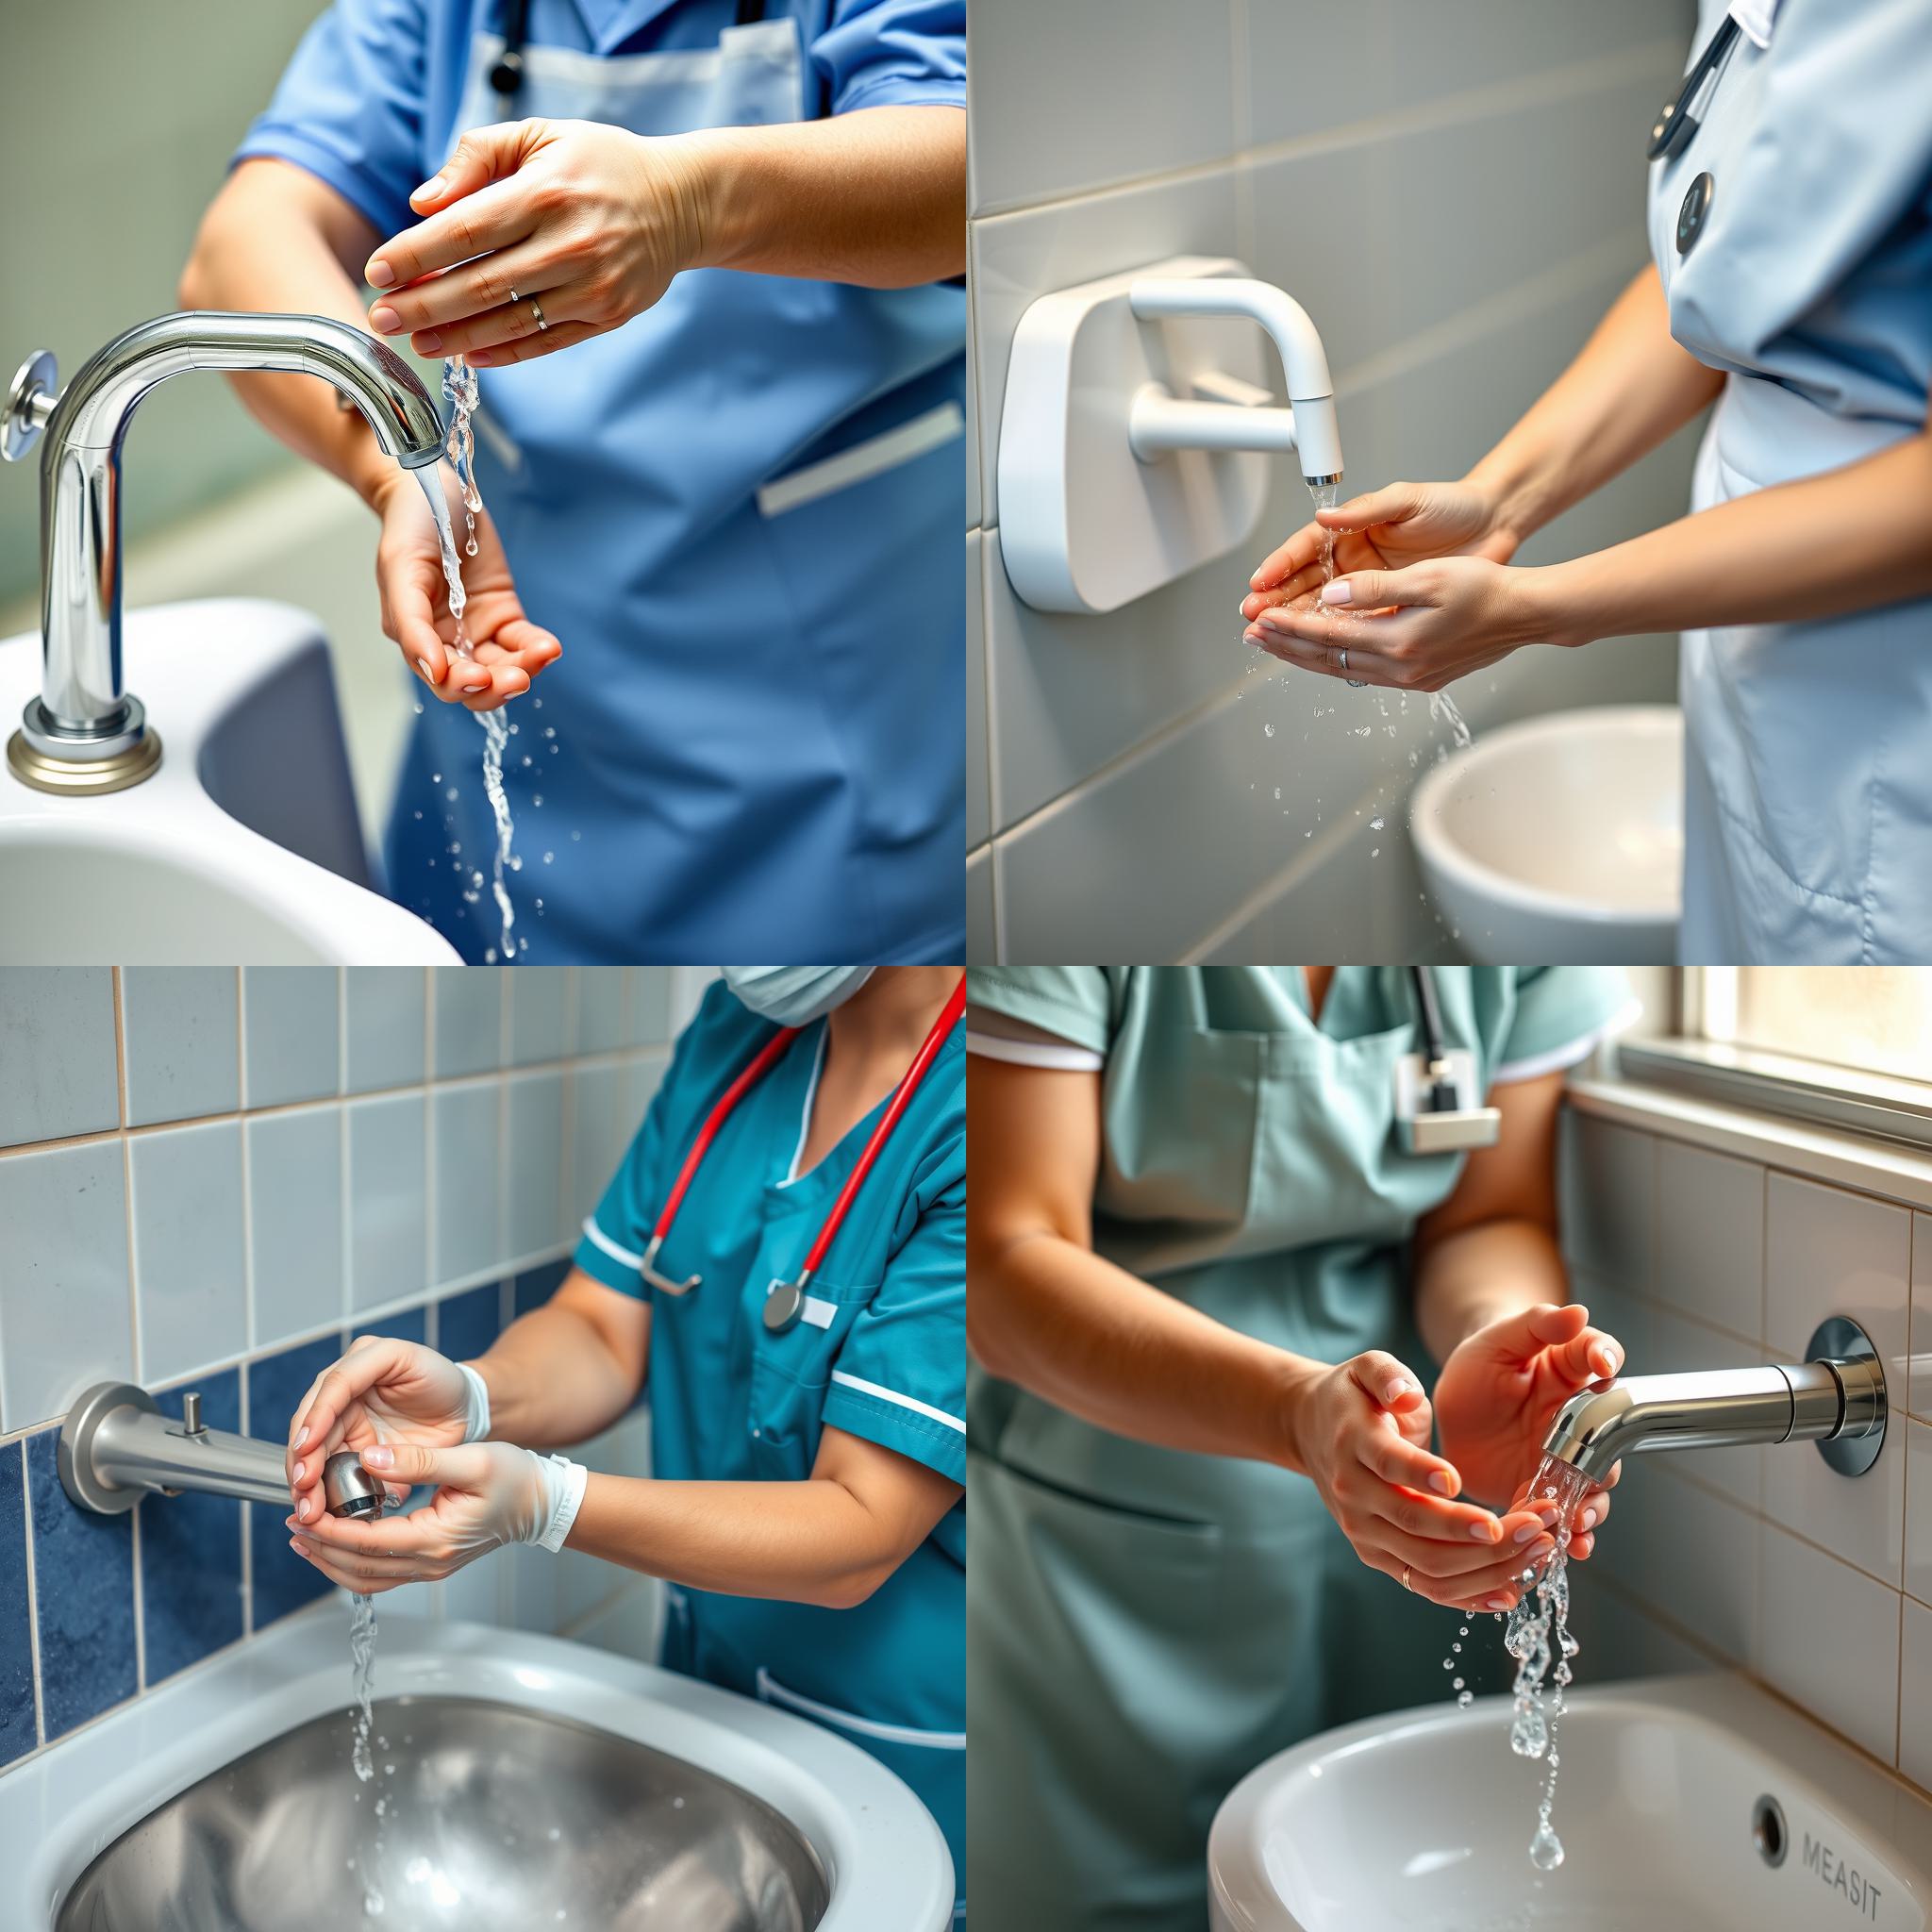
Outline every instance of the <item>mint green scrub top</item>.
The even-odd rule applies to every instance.
[[[970,1875],[980,1923],[1081,1932],[1196,1932],[1207,1924],[1205,1846],[1213,1813],[1230,1787],[1265,1757],[1354,1718],[1442,1695],[1455,1618],[1359,1563],[1307,1478],[1270,1464],[1176,1452],[1112,1434],[974,1369],[967,1391],[973,1544],[968,1591],[968,1655],[973,1686]],[[996,1012],[1101,1057],[1104,1147],[1094,1197],[1095,1252],[1241,1332],[1328,1362],[1384,1347],[1426,1379],[1433,1373],[1413,1324],[1407,1252],[1415,1223],[1456,1187],[1463,1157],[1406,1155],[1394,1131],[1395,1062],[1420,1046],[1412,986],[1406,969],[1341,966],[1315,1022],[1301,968],[1003,968],[971,972],[969,1017]],[[1628,988],[1611,969],[1436,968],[1448,1045],[1474,1051],[1484,1088],[1573,1064],[1626,1015]]]
[[[964,1483],[964,1213],[966,1172],[963,1023],[946,1039],[864,1182],[812,1282],[804,1318],[781,1335],[766,1330],[761,1316],[769,1284],[793,1279],[887,1104],[874,1108],[808,1172],[797,1174],[825,1025],[809,1025],[728,1116],[698,1169],[656,1263],[673,1280],[702,1274],[700,1285],[681,1296],[653,1291],[639,1272],[642,1253],[685,1155],[715,1103],[774,1031],[717,982],[679,1039],[672,1063],[627,1155],[584,1230],[575,1263],[603,1284],[651,1302],[648,1392],[654,1476],[670,1480],[799,1482],[808,1478],[826,1425],[863,1439]],[[963,1498],[867,1601],[845,1609],[669,1588],[661,1663],[822,1724],[880,1758],[917,1791],[947,1837],[958,1881],[963,1881],[965,1715],[964,1609],[965,1513]]]

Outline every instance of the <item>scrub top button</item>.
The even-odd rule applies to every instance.
[[[763,1323],[768,1331],[777,1334],[786,1331],[797,1321],[802,1309],[804,1299],[801,1290],[794,1283],[776,1283],[770,1291],[763,1310]]]
[[[1702,233],[1708,212],[1714,190],[1714,180],[1708,171],[1698,175],[1690,185],[1681,207],[1676,225],[1676,246],[1680,255],[1688,254]]]

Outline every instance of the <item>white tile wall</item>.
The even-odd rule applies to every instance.
[[[1264,958],[1320,921],[1332,958],[1455,957],[1456,941],[1423,902],[1404,827],[1406,791],[1436,741],[1424,708],[1310,680],[1249,652],[1237,608],[1254,558],[1228,558],[1102,620],[1046,616],[1016,603],[1001,565],[996,468],[1006,366],[1016,320],[1039,294],[1177,253],[1235,254],[1299,296],[1325,333],[1352,481],[1463,471],[1559,369],[1643,256],[1641,130],[1680,70],[1695,13],[1689,0],[1639,0],[1612,8],[1527,8],[1493,0],[1446,9],[1417,0],[1312,9],[1221,1],[1181,10],[1148,0],[976,0],[972,15],[970,546],[981,560],[982,632],[969,657],[969,758],[987,771],[986,815],[974,798],[967,885],[973,958]],[[1672,694],[1674,641],[1654,638],[1574,653],[1524,650],[1457,694],[1477,726],[1557,707]],[[1691,449],[1687,436],[1542,534],[1526,561],[1599,547],[1682,511]],[[1285,462],[1263,527],[1270,541],[1307,517],[1305,491]]]
[[[1665,1373],[1799,1357],[1817,1324],[1833,1313],[1854,1316],[1873,1336],[1885,1361],[1893,1413],[1876,1465],[1856,1480],[1835,1474],[1810,1444],[1632,1457],[1589,1573],[1610,1594],[1594,1608],[1599,1630],[1628,1612],[1762,1678],[1887,1764],[1932,1790],[1932,1424],[1904,1413],[1910,1343],[1924,1355],[1932,1331],[1925,1278],[1932,1270],[1932,1218],[1890,1201],[1780,1171],[1572,1108],[1565,1125],[1562,1179],[1564,1242],[1576,1295],[1628,1343],[1631,1373]],[[1908,1333],[1908,1299],[1918,1280],[1917,1333]]]
[[[1914,1217],[1911,1330],[1912,1357],[1908,1376],[1908,1407],[1912,1414],[1932,1421],[1932,1215],[1919,1214]]]

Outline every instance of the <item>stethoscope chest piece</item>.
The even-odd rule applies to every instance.
[[[1699,174],[1690,184],[1679,210],[1675,232],[1676,248],[1680,255],[1687,255],[1695,244],[1705,228],[1714,192],[1714,178],[1707,170]]]
[[[800,1320],[806,1298],[802,1285],[796,1282],[774,1281],[769,1288],[762,1312],[763,1325],[768,1332],[777,1334],[787,1332]]]

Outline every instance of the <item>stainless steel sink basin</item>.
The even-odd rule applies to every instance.
[[[57,1913],[54,1932],[335,1932],[366,1923],[391,1932],[533,1932],[551,1925],[592,1932],[812,1932],[827,1912],[828,1881],[806,1838],[761,1799],[694,1764],[571,1718],[470,1696],[408,1695],[375,1702],[375,1778],[360,1784],[351,1770],[351,1719],[343,1709],[312,1718],[201,1778],[117,1837],[84,1871]]]

